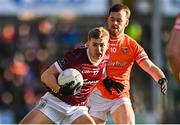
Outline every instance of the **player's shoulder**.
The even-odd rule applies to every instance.
[[[129,46],[133,49],[138,49],[136,48],[142,49],[143,47],[135,40],[130,36],[126,34],[124,35],[125,39],[126,42],[125,42],[127,46]]]
[[[126,41],[135,42],[137,41],[127,34],[124,34],[124,38]]]
[[[135,40],[130,36],[126,34],[124,34],[124,44],[126,44],[128,46],[135,47],[133,46],[138,46],[139,45],[137,41]]]

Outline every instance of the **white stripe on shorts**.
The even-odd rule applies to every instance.
[[[59,65],[57,61],[54,63],[54,64],[58,71],[61,72],[62,70]]]

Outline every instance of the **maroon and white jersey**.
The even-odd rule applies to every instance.
[[[74,68],[81,72],[82,75],[84,80],[84,83],[79,93],[73,96],[64,96],[54,95],[56,96],[63,101],[71,105],[85,105],[90,94],[93,90],[98,82],[102,77],[103,72],[104,74],[106,64],[108,57],[109,56],[105,55],[102,61],[97,65],[93,65],[90,61],[89,57],[87,53],[88,49],[86,48],[79,48],[65,54],[64,58],[55,62],[55,65],[58,70],[61,71],[67,68]]]

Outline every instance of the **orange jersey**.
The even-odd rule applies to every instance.
[[[108,76],[115,81],[123,84],[125,88],[124,87],[123,93],[122,91],[119,95],[115,90],[112,90],[112,95],[110,95],[108,91],[104,88],[102,81],[100,81],[97,85],[97,89],[99,89],[104,97],[111,99],[122,97],[129,97],[129,92],[130,86],[129,82],[130,78],[130,73],[135,60],[138,63],[146,59],[148,59],[148,57],[146,53],[142,47],[133,39],[127,35],[125,33],[124,35],[118,38],[114,39],[110,38],[109,42],[110,44],[108,52],[109,54],[109,60],[106,68],[107,72],[107,76]]]

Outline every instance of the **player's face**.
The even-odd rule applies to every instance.
[[[99,60],[103,57],[104,57],[105,54],[108,48],[108,39],[98,39],[92,38],[88,41],[87,46],[89,49],[89,54],[90,58],[94,61],[98,61]]]
[[[122,10],[118,12],[112,12],[109,14],[107,24],[108,22],[108,29],[110,33],[111,37],[116,37],[124,33],[124,30],[126,26],[127,26],[129,21],[126,16],[126,12],[123,10]]]

